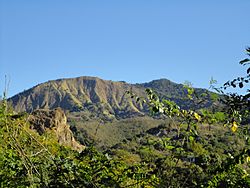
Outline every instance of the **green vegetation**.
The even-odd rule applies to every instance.
[[[25,116],[15,116],[8,110],[6,100],[3,99],[0,110],[0,129],[1,133],[0,142],[0,187],[86,187],[125,187],[131,185],[152,185],[156,178],[149,173],[150,171],[145,164],[137,164],[134,166],[128,165],[122,160],[116,160],[111,158],[108,154],[101,153],[92,147],[89,147],[80,153],[74,151],[59,145],[55,137],[51,132],[41,136],[36,132],[30,129]]]
[[[0,187],[113,187],[222,187],[250,187],[250,146],[249,131],[250,89],[245,95],[226,94],[225,90],[229,87],[235,87],[244,88],[250,80],[250,68],[247,68],[247,75],[228,82],[221,88],[212,87],[218,92],[224,95],[217,96],[213,93],[193,89],[190,84],[183,85],[185,98],[189,99],[191,107],[179,105],[168,98],[164,98],[160,93],[156,94],[152,89],[146,89],[146,95],[142,96],[131,91],[127,92],[132,99],[131,102],[135,105],[147,107],[156,119],[143,117],[139,118],[115,121],[111,118],[103,119],[98,122],[92,120],[83,112],[75,111],[70,120],[71,127],[79,141],[88,146],[85,150],[79,153],[69,148],[59,145],[53,131],[40,135],[30,128],[26,114],[15,114],[8,104],[5,98],[0,103]],[[218,100],[215,104],[223,103],[217,107],[205,108],[208,103],[208,99]],[[88,102],[88,107],[97,110],[105,106],[105,102],[99,102],[103,105],[97,107]],[[249,58],[240,62],[243,66],[249,67]],[[77,122],[77,118],[83,119],[89,123]],[[60,86],[66,89],[71,85],[64,84]],[[199,104],[202,108],[194,108]],[[249,47],[246,52],[250,55]]]

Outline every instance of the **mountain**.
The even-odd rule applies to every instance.
[[[130,139],[137,135],[162,124],[168,124],[167,120],[149,117],[150,113],[147,106],[135,102],[125,91],[131,91],[139,96],[146,97],[145,88],[151,88],[162,98],[173,100],[182,108],[186,109],[190,108],[197,109],[205,107],[210,107],[212,104],[209,95],[203,97],[204,102],[200,103],[199,99],[190,100],[187,96],[187,91],[182,84],[177,84],[166,79],[153,80],[152,82],[137,84],[130,84],[123,81],[117,82],[99,79],[97,77],[84,77],[65,79],[60,79],[46,82],[33,87],[12,97],[8,100],[12,105],[16,112],[21,112],[25,111],[29,113],[35,112],[39,109],[45,112],[59,107],[64,111],[67,117],[67,121],[77,141],[86,146],[93,144],[99,148],[109,147]],[[195,92],[199,94],[204,93],[209,93],[206,89],[196,89]]]
[[[207,97],[205,103],[197,105],[195,101],[189,100],[186,96],[187,92],[182,84],[177,84],[166,79],[155,80],[147,83],[137,84],[130,84],[122,81],[118,82],[103,80],[96,77],[81,77],[66,79],[61,79],[50,81],[37,85],[30,89],[16,95],[9,99],[13,106],[16,112],[20,112],[22,111],[31,112],[37,109],[53,109],[59,107],[71,113],[81,113],[81,115],[88,119],[101,117],[105,119],[125,118],[129,117],[145,115],[148,111],[146,106],[137,103],[128,96],[125,91],[133,91],[136,95],[144,97],[146,96],[145,91],[146,88],[152,88],[161,97],[175,101],[179,105],[183,108],[199,108],[211,106],[211,100]],[[198,93],[207,92],[207,90],[201,89],[194,89]]]

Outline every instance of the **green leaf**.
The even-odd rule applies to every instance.
[[[245,63],[250,61],[250,59],[246,58],[246,59],[240,61],[239,63],[243,65],[245,65]]]
[[[237,123],[234,121],[231,128],[232,132],[236,132],[236,131],[238,127]]]
[[[189,141],[192,142],[194,141],[194,137],[193,136],[189,136]]]
[[[201,116],[197,113],[195,111],[194,116],[198,121],[201,121]]]
[[[242,82],[240,82],[239,85],[240,88],[244,88],[242,87],[244,86]]]
[[[174,146],[168,145],[164,148],[171,150],[175,148]]]

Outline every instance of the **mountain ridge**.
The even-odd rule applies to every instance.
[[[73,78],[64,78],[48,81],[37,85],[31,88],[13,96],[9,100],[17,112],[25,111],[30,112],[37,109],[51,109],[59,107],[67,111],[74,112],[88,112],[89,115],[98,117],[103,116],[108,119],[117,118],[124,118],[133,116],[144,115],[148,113],[146,106],[138,103],[131,99],[129,95],[126,95],[126,91],[131,91],[139,96],[146,97],[145,90],[147,88],[151,88],[162,97],[175,101],[176,103],[184,108],[188,105],[193,105],[191,101],[185,98],[186,90],[182,84],[178,84],[164,78],[153,80],[149,82],[143,83],[130,84],[124,81],[118,81],[104,80],[97,77],[85,76]],[[195,90],[199,92],[206,92],[208,90],[196,88]],[[208,100],[205,106],[211,106],[211,101]],[[197,108],[201,108],[203,106],[197,106]]]

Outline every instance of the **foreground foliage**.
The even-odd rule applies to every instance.
[[[173,102],[159,97],[152,89],[147,89],[147,98],[141,98],[129,91],[130,96],[139,103],[145,103],[155,116],[168,118],[165,123],[141,133],[112,147],[99,151],[94,147],[88,147],[80,153],[59,145],[53,132],[48,132],[42,136],[30,128],[26,114],[15,114],[8,105],[5,99],[1,101],[0,112],[0,187],[7,187],[133,187],[250,187],[249,164],[250,160],[249,117],[249,103],[250,91],[243,95],[225,94],[224,90],[230,87],[238,87],[243,88],[249,82],[250,72],[248,67],[247,75],[228,82],[221,88],[213,87],[223,95],[218,97],[211,93],[211,99],[223,101],[221,108],[195,110],[191,109],[183,109]],[[204,102],[198,97],[209,93],[195,93],[190,85],[186,85],[186,96],[190,99],[200,103]],[[249,59],[241,61],[244,66],[248,66]],[[249,56],[250,49],[246,49]]]

